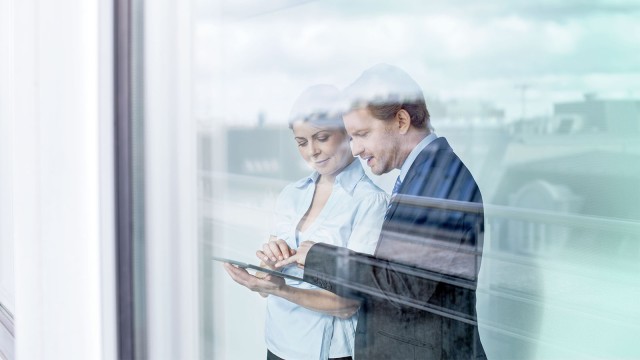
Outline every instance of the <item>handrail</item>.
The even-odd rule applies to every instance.
[[[549,224],[574,226],[578,224],[582,227],[593,229],[614,231],[618,232],[622,231],[629,232],[640,235],[640,221],[628,219],[628,220],[615,219],[590,215],[581,215],[571,214],[555,211],[522,208],[500,205],[484,204],[484,214],[493,217],[500,217],[512,220],[523,220],[533,222],[543,222]],[[474,213],[481,213],[483,206],[477,203],[399,194],[396,197],[396,201],[409,205]]]
[[[397,194],[394,200],[408,205],[421,206],[480,214],[484,208],[484,214],[490,218],[500,217],[505,219],[520,220],[558,225],[578,226],[585,228],[630,233],[640,235],[640,220],[628,219],[618,219],[592,215],[572,214],[556,211],[515,207],[511,206],[485,203],[483,206],[477,203],[416,196],[401,194]],[[215,171],[207,171],[213,178],[222,179],[233,179],[244,182],[259,181],[271,185],[285,186],[288,182],[280,179],[267,178],[247,175],[232,174]]]

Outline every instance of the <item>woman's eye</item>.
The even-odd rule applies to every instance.
[[[299,147],[303,147],[306,146],[307,143],[305,142],[299,142],[298,145]]]
[[[321,142],[323,142],[327,141],[329,137],[327,136],[321,136],[323,137],[318,137],[317,140]]]

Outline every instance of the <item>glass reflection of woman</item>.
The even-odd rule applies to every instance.
[[[361,164],[352,156],[347,135],[340,115],[336,110],[340,92],[334,87],[326,85],[317,85],[306,90],[295,103],[290,118],[290,125],[301,156],[315,170],[311,175],[287,186],[279,195],[274,213],[274,221],[270,239],[257,254],[265,266],[273,265],[278,257],[291,255],[302,241],[311,240],[346,247],[359,252],[374,253],[387,203],[387,196],[365,174]],[[307,283],[287,280],[275,276],[255,277],[243,270],[225,263],[225,268],[235,281],[268,297],[265,332],[268,360],[277,359],[299,360],[310,359],[352,359],[358,301],[343,298]],[[301,277],[304,271],[294,266],[280,270]]]

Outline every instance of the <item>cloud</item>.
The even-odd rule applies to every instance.
[[[508,109],[520,107],[520,94],[515,86],[525,83],[530,85],[531,102],[540,101],[530,110],[542,112],[550,110],[554,100],[591,91],[603,94],[634,94],[640,90],[640,83],[618,82],[621,78],[636,78],[640,71],[640,37],[630,35],[640,33],[640,26],[636,20],[639,6],[630,1],[604,2],[566,1],[562,2],[546,1],[539,2],[517,1],[470,2],[466,1],[441,2],[425,5],[422,1],[390,2],[301,2],[283,0],[275,10],[253,9],[267,12],[262,15],[243,17],[220,16],[215,21],[203,15],[195,26],[196,71],[195,75],[199,101],[213,103],[217,106],[197,106],[213,117],[215,111],[228,118],[253,120],[261,110],[274,120],[286,117],[289,106],[302,89],[316,83],[328,83],[343,87],[354,79],[365,69],[381,61],[398,65],[414,76],[429,96],[448,98],[471,98],[492,101]],[[584,81],[597,75],[597,82]],[[506,114],[519,115],[514,109]],[[535,94],[544,89],[544,96]]]

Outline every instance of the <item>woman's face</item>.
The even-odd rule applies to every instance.
[[[344,130],[328,127],[324,127],[301,121],[296,121],[292,126],[295,139],[298,145],[298,150],[305,161],[315,170],[321,175],[336,175],[354,160],[350,149],[348,136]]]

